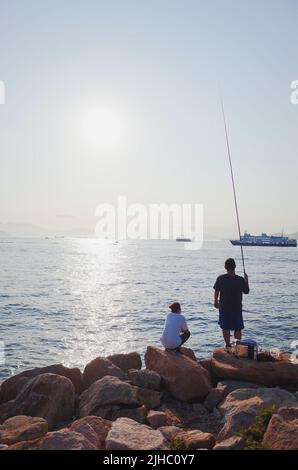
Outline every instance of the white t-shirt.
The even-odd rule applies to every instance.
[[[166,322],[163,333],[160,339],[164,347],[169,349],[173,349],[179,347],[181,343],[180,333],[183,331],[188,329],[185,317],[181,314],[171,312],[167,314]]]

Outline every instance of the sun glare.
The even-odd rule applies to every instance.
[[[123,142],[124,134],[124,128],[123,123],[118,114],[109,108],[100,108],[88,109],[83,115],[82,124],[82,129],[84,140],[89,144],[98,149],[108,150],[112,150]]]

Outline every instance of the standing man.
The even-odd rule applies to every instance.
[[[242,312],[242,296],[249,293],[249,288],[248,277],[246,273],[242,277],[235,274],[236,263],[234,259],[230,258],[225,261],[225,267],[227,274],[220,275],[217,279],[214,285],[214,307],[219,309],[219,324],[222,330],[227,350],[231,347],[230,336],[231,338],[231,330],[234,331],[234,338],[240,340],[242,335],[241,332],[244,327]]]

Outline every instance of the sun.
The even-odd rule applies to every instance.
[[[86,110],[83,114],[82,123],[82,132],[84,140],[89,144],[99,150],[112,150],[121,144],[124,138],[124,127],[123,122],[118,114],[114,110],[107,108],[99,107]]]

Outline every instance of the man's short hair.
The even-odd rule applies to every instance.
[[[225,268],[227,271],[231,271],[235,270],[236,266],[235,260],[232,258],[228,258],[225,262]]]

